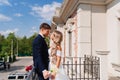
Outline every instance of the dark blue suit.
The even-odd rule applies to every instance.
[[[49,80],[50,79],[45,79],[43,78],[43,74],[42,71],[46,69],[47,70],[48,70],[49,58],[48,51],[48,47],[43,37],[39,34],[34,40],[33,43],[33,60],[35,68],[36,71],[39,77],[39,80]]]

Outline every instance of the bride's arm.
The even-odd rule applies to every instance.
[[[59,68],[61,60],[61,56],[57,56],[57,58],[56,67]]]
[[[62,49],[60,45],[58,46],[57,47],[57,51],[58,49],[57,53],[60,55],[57,55],[57,58],[56,67],[59,68],[61,61],[61,53]]]

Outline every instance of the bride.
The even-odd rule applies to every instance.
[[[51,42],[50,43],[50,47],[49,52],[50,62],[49,67],[51,76],[52,75],[54,75],[55,78],[50,77],[50,80],[69,80],[68,76],[66,74],[64,68],[63,70],[63,66],[61,62],[62,52],[61,44],[63,36],[61,32],[56,30],[56,31],[53,32],[50,37]]]

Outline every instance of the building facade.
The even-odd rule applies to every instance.
[[[106,68],[109,74],[107,75],[110,76],[120,76],[120,34],[120,0],[64,0],[64,1],[61,7],[56,9],[56,14],[53,16],[52,25],[53,28],[57,28],[58,30],[62,31],[64,38],[62,39],[64,39],[62,44],[64,56],[81,57],[83,57],[85,54],[88,55],[98,56],[98,52],[101,52],[103,56],[104,54],[108,57],[106,58],[107,64],[107,68]]]

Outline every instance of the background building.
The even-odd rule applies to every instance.
[[[63,50],[64,56],[82,57],[83,56],[86,54],[89,55],[98,56],[99,51],[102,55],[106,55],[106,59],[103,62],[105,61],[107,63],[101,64],[104,67],[102,68],[106,67],[105,70],[106,68],[109,74],[107,75],[110,76],[120,76],[120,34],[120,0],[64,0],[64,1],[61,7],[56,9],[56,13],[53,17],[52,23],[52,27],[55,29],[56,28],[61,31],[62,31],[64,35],[63,48],[64,48]],[[104,66],[104,64],[106,65],[108,66]]]

